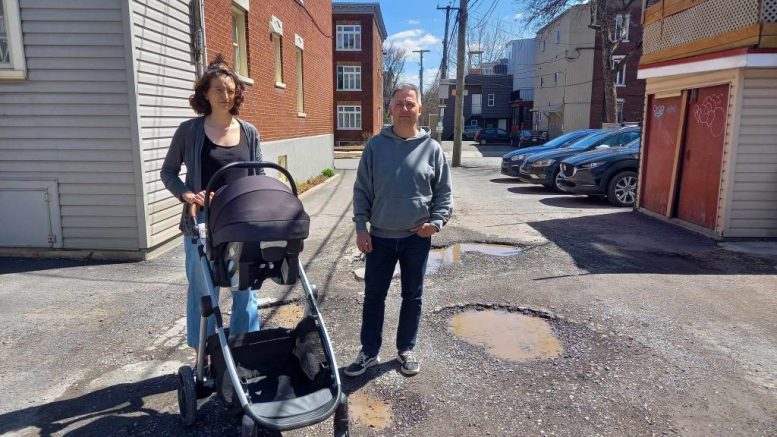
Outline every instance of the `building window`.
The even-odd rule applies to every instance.
[[[471,114],[474,115],[478,115],[482,113],[482,94],[472,94],[471,97]]]
[[[623,63],[620,68],[616,71],[615,82],[615,86],[626,86],[626,63]],[[614,70],[617,64],[626,56],[612,56],[612,66]]]
[[[295,37],[296,45],[296,66],[297,88],[297,108],[298,116],[304,116],[305,112],[304,103],[304,76],[303,51],[302,40],[298,35]]]
[[[361,25],[336,25],[336,50],[341,51],[361,51]]]
[[[618,14],[615,18],[615,39],[618,41],[629,42],[629,34],[630,14]]]
[[[240,75],[244,77],[248,77],[247,53],[246,44],[246,11],[234,3],[232,9],[232,19],[233,39],[232,43],[233,47],[233,55],[235,71]]]
[[[337,90],[346,91],[361,91],[361,66],[355,65],[337,65]]]
[[[541,42],[541,51],[544,52],[545,52],[546,45],[545,42],[544,38]]]
[[[16,0],[0,0],[0,79],[25,79],[26,75],[26,64],[23,51],[21,23],[20,19],[18,1]]]
[[[540,87],[542,88],[544,85],[544,77],[540,77]]]
[[[621,98],[618,98],[616,104],[617,118],[617,122],[619,123],[623,123],[624,121],[624,111],[625,99]]]
[[[283,42],[282,40],[283,36],[283,26],[281,21],[274,16],[272,16],[270,22],[271,37],[272,41],[274,56],[274,78],[276,87],[285,88],[285,85],[283,81],[283,58],[282,54]]]
[[[488,106],[491,107],[495,106],[495,94],[488,94]]]
[[[474,119],[472,120],[470,120],[470,125],[473,126],[478,126],[478,120]]]
[[[555,42],[556,44],[560,43],[560,30],[556,30],[555,37]]]
[[[362,130],[361,105],[337,105],[337,122],[338,130]]]
[[[553,78],[554,84],[557,84],[558,80],[558,72],[554,72],[553,74]]]

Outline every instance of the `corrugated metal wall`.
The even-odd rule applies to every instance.
[[[131,5],[132,15],[132,33],[137,74],[137,99],[140,130],[140,145],[142,153],[142,178],[146,193],[146,208],[148,215],[148,246],[153,247],[168,240],[179,232],[180,201],[170,194],[159,179],[159,171],[176,128],[183,121],[196,115],[187,103],[196,77],[191,41],[191,18],[188,2],[181,0],[134,0]]]
[[[725,235],[732,237],[777,237],[777,123],[777,69],[745,69],[744,74],[744,85],[733,188],[731,210],[728,219],[728,229]]]
[[[63,249],[137,249],[139,244],[129,105],[125,53],[121,0],[83,0],[67,2],[52,0],[22,0],[20,4],[28,80],[0,82],[0,179],[58,179],[60,211],[51,211],[61,215]],[[16,226],[26,225],[12,222],[10,232]]]

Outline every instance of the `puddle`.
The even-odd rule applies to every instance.
[[[352,420],[362,426],[372,428],[376,430],[384,430],[390,425],[392,420],[391,405],[390,403],[360,392],[356,392],[348,396],[349,401],[348,405],[349,409],[349,415]]]
[[[443,248],[431,250],[427,261],[427,265],[426,274],[433,274],[445,267],[457,264],[462,264],[462,254],[467,253],[476,252],[492,256],[513,256],[522,254],[525,250],[508,245],[469,243],[462,243]],[[364,280],[365,268],[361,267],[353,271],[356,278],[360,280]],[[399,264],[396,264],[393,276],[394,278],[399,277],[400,273]]]
[[[449,323],[449,327],[455,335],[474,345],[485,347],[488,353],[498,358],[515,362],[519,362],[537,359],[551,359],[560,356],[563,350],[561,343],[555,335],[547,321],[541,318],[503,311],[477,311],[471,310],[454,315]]]
[[[294,328],[304,314],[303,308],[297,304],[288,304],[286,305],[265,308],[261,310],[261,324],[265,323],[272,326],[277,327]]]

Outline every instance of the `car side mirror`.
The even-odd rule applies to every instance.
[[[596,145],[595,150],[600,150],[607,149],[611,148],[609,147],[611,146],[604,144],[598,146],[597,147]]]

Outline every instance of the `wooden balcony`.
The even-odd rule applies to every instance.
[[[643,54],[640,61],[642,65],[738,48],[777,48],[777,0],[650,0],[643,16]]]

